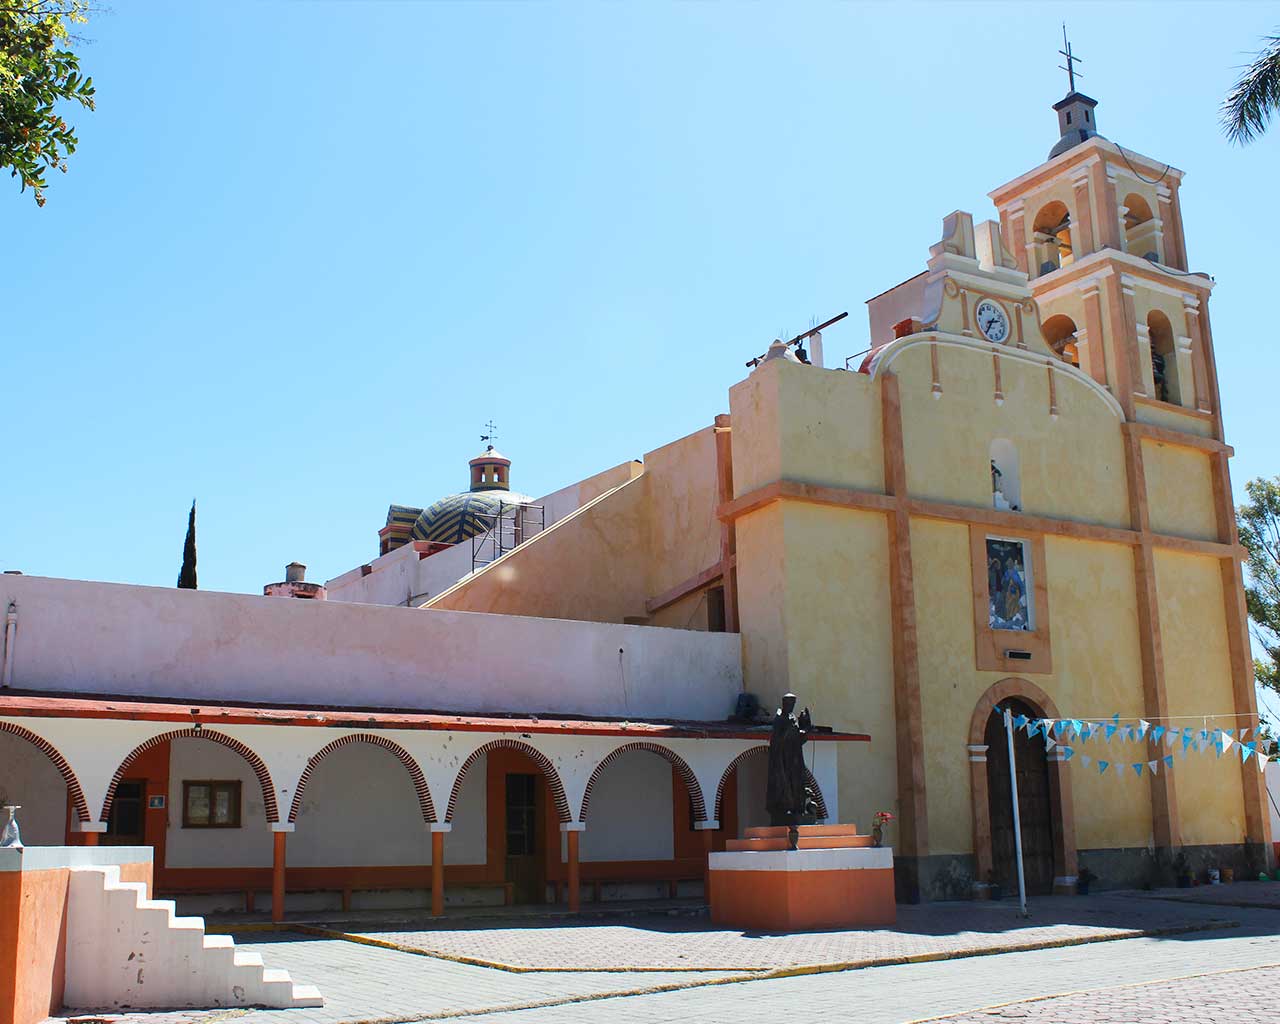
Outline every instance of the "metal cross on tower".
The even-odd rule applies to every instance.
[[[487,429],[487,434],[482,434],[480,438],[482,442],[488,442],[491,444],[496,438],[496,426],[491,420],[483,426]]]
[[[1063,23],[1064,49],[1058,52],[1066,58],[1066,66],[1059,65],[1060,69],[1067,71],[1069,78],[1069,89],[1073,94],[1076,88],[1075,81],[1077,74],[1074,64],[1083,62],[1081,58],[1074,57],[1068,40],[1066,27]],[[1081,73],[1079,77],[1085,77]]]

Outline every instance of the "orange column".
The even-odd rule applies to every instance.
[[[585,830],[585,825],[581,823],[562,823],[561,830],[567,834],[567,869],[568,909],[570,913],[578,913],[580,908],[579,836],[581,832]]]
[[[286,843],[288,831],[292,831],[293,825],[272,824],[274,841],[273,858],[272,893],[272,922],[282,922],[284,916],[286,855]]]
[[[99,846],[99,835],[106,831],[107,824],[103,822],[78,822],[73,822],[70,838],[72,845],[89,846]]]
[[[444,913],[444,834],[452,829],[449,823],[432,823],[430,827],[431,831],[431,850],[432,882],[431,886],[432,916],[439,917]]]
[[[709,905],[711,897],[710,856],[713,852],[714,834],[721,824],[717,821],[701,821],[695,823],[695,828],[702,833],[704,857],[703,869],[704,879],[704,899]]]

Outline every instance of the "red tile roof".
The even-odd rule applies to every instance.
[[[0,697],[0,717],[67,717],[155,721],[199,722],[204,725],[254,724],[332,727],[593,735],[616,735],[679,738],[752,739],[767,741],[770,729],[767,725],[752,726],[733,721],[695,721],[592,719],[542,715],[508,716],[379,709],[292,707],[273,705],[199,705],[188,702],[160,702],[121,697],[8,694]],[[867,733],[820,732],[811,737],[818,740],[869,742]]]

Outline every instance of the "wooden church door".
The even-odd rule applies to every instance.
[[[1054,874],[1053,824],[1048,762],[1043,737],[1028,738],[1024,731],[1015,731],[1014,740],[1019,811],[1021,823],[1025,883],[1028,896],[1052,893]],[[1016,860],[1007,738],[1002,715],[992,714],[983,740],[987,745],[987,764],[992,853],[992,880],[1004,887],[1005,894],[1017,892]],[[1015,713],[1039,718],[1039,712],[1014,700],[1003,704]]]

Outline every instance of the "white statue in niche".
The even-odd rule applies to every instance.
[[[1005,493],[1004,475],[993,459],[990,464],[991,468],[993,499],[994,509],[1002,511],[1020,511],[1019,506],[1009,500]]]

